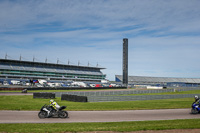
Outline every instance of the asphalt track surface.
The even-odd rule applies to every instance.
[[[38,118],[38,111],[0,111],[0,123],[65,123],[86,122],[111,122],[132,121],[136,121],[157,120],[165,120],[186,119],[191,119],[200,118],[200,114],[194,115],[190,114],[191,109],[161,109],[157,110],[135,110],[105,111],[68,111],[69,115],[69,118],[62,119],[60,118],[48,118],[42,119]],[[0,93],[0,95],[32,95],[32,93],[11,93],[7,92],[9,93]]]
[[[65,123],[86,122],[111,122],[132,121],[136,121],[157,120],[164,120],[185,119],[191,119],[200,118],[200,114],[194,115],[190,114],[190,109],[162,109],[158,110],[134,110],[114,111],[68,111],[69,115],[69,118],[62,119],[60,118],[48,118],[42,119],[38,118],[38,111],[0,111],[0,123]]]

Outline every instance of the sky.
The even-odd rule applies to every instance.
[[[0,0],[0,58],[4,59],[6,54],[8,59],[19,60],[21,55],[22,60],[33,61],[33,57],[38,62],[44,62],[55,63],[59,60],[59,64],[63,64],[78,65],[78,61],[81,66],[96,66],[106,68],[102,70],[108,80],[115,80],[115,75],[122,75],[122,52],[123,38],[128,38],[128,56],[129,60],[128,69],[129,76],[173,77],[186,78],[200,78],[200,0],[27,0]]]

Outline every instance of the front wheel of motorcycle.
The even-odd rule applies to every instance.
[[[197,109],[193,109],[193,107],[191,110],[191,114],[198,114],[198,110]]]
[[[62,111],[57,115],[61,118],[67,118],[68,116],[68,112],[66,111]]]
[[[47,117],[47,112],[41,111],[43,112],[39,112],[38,115],[38,117],[41,119],[43,119]]]

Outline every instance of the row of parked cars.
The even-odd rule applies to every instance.
[[[121,85],[120,84],[106,83],[93,83],[79,82],[75,81],[67,82],[55,81],[39,80],[22,81],[17,80],[5,81],[7,80],[0,82],[0,85],[9,86],[7,85],[27,86],[44,87],[121,87]]]
[[[109,84],[95,83],[90,83],[78,82],[64,83],[66,82],[60,83],[52,82],[49,82],[45,83],[41,83],[43,84],[37,83],[36,82],[34,86],[41,87],[122,87],[119,85],[113,84]]]
[[[11,85],[16,85],[27,86],[32,85],[28,82],[24,81],[10,80],[12,81],[3,80],[5,81],[0,81],[0,85],[8,86]]]

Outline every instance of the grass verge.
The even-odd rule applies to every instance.
[[[186,120],[168,120],[162,121],[164,120],[158,121],[151,121],[123,122],[115,122],[95,123],[62,123],[42,124],[44,123],[36,124],[0,124],[0,132],[38,132],[42,133],[43,132],[58,132],[56,133],[65,132],[78,132],[97,131],[109,131],[128,132],[132,131],[149,130],[159,130],[178,129],[196,129],[200,128],[200,123],[199,119],[188,119]]]
[[[55,100],[59,105],[63,106],[67,106],[67,110],[79,111],[84,110],[135,110],[154,109],[166,109],[185,108],[190,108],[193,101],[194,101],[193,98],[172,99],[153,100],[135,101],[131,101],[111,102],[87,102],[89,103],[74,102],[64,101],[57,97]],[[38,110],[45,104],[49,104],[49,99],[34,99],[33,96],[27,95],[23,95],[25,96],[0,96],[0,110]]]

